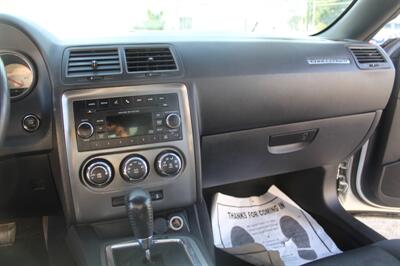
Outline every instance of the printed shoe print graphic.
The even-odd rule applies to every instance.
[[[280,225],[282,233],[284,234],[286,238],[290,239],[294,242],[298,249],[298,255],[302,258],[306,260],[313,260],[317,259],[317,255],[315,251],[311,248],[310,244],[310,240],[305,230],[296,220],[289,216],[282,216],[280,219]]]
[[[243,228],[239,226],[234,226],[231,230],[231,241],[232,247],[239,247],[243,245],[254,243],[255,243],[255,241],[253,237]]]

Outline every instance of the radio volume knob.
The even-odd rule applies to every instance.
[[[91,123],[87,122],[82,122],[78,125],[77,129],[77,133],[80,138],[84,138],[85,139],[89,138],[93,135],[94,131],[94,129]]]
[[[165,151],[167,152],[163,152],[157,157],[155,165],[156,171],[162,176],[174,176],[178,175],[182,168],[182,161],[181,156],[176,153],[177,152],[169,151]]]
[[[168,114],[165,121],[168,128],[175,129],[180,127],[181,123],[181,116],[180,118],[179,114],[174,113]]]
[[[122,163],[120,167],[121,175],[125,180],[129,182],[136,181],[140,181],[144,179],[145,179],[149,172],[149,169],[147,161],[142,157],[138,155],[132,155],[128,157],[127,157]]]

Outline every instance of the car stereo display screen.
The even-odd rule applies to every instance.
[[[149,130],[153,129],[152,120],[152,113],[140,113],[136,114],[125,114],[113,116],[106,117],[108,138],[119,138],[135,136],[148,134]]]

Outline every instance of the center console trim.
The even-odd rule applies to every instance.
[[[182,237],[171,238],[159,239],[153,239],[153,245],[162,244],[173,243],[177,243],[182,245],[192,264],[193,265],[208,265],[207,261],[200,250],[196,245],[195,241],[188,237]],[[107,266],[117,266],[114,261],[113,254],[113,250],[116,249],[130,247],[140,247],[140,243],[136,240],[114,244],[108,245],[105,247],[106,255]]]
[[[160,84],[118,87],[113,87],[90,89],[82,89],[67,91],[62,95],[62,112],[63,136],[65,140],[65,150],[67,157],[68,176],[70,180],[72,199],[76,220],[79,222],[89,222],[107,219],[119,218],[125,216],[125,208],[111,207],[111,197],[122,196],[131,188],[139,185],[146,190],[160,190],[167,189],[165,200],[154,203],[155,210],[161,210],[186,206],[193,204],[196,200],[196,171],[192,125],[187,88],[184,84],[174,83],[169,84]],[[182,127],[182,139],[163,143],[152,143],[141,145],[103,149],[88,151],[79,151],[77,145],[73,107],[73,101],[93,99],[99,99],[107,97],[122,97],[129,96],[158,94],[160,93],[176,93],[178,96]],[[184,157],[185,166],[177,177],[169,178],[165,178],[165,182],[159,182],[153,186],[150,182],[141,182],[128,184],[126,188],[116,190],[105,188],[104,190],[90,188],[84,185],[80,179],[81,165],[89,159],[103,155],[132,152],[130,153],[140,153],[140,151],[147,151],[154,149],[171,149],[180,151]],[[184,191],[181,193],[171,193],[180,189]],[[148,163],[152,166],[152,161]],[[171,198],[167,198],[170,193]],[[107,208],[102,211],[101,208]]]

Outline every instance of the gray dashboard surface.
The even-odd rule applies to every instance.
[[[238,130],[248,129],[372,111],[384,108],[390,94],[394,78],[393,66],[387,69],[373,70],[359,70],[348,48],[350,46],[362,46],[368,44],[349,41],[332,41],[314,37],[297,39],[291,38],[276,38],[192,35],[170,36],[163,34],[134,35],[126,37],[101,40],[61,41],[37,26],[17,18],[1,14],[0,22],[16,26],[28,35],[38,47],[47,63],[53,85],[55,100],[58,100],[62,88],[66,90],[85,87],[89,88],[93,87],[116,86],[154,83],[183,82],[189,84],[190,89],[197,90],[200,109],[201,135],[208,135]],[[96,81],[79,84],[65,83],[62,74],[62,59],[63,53],[67,47],[104,46],[123,46],[158,43],[171,45],[176,51],[178,59],[183,66],[183,77],[137,79],[125,74],[121,75],[121,79],[115,79],[111,81]],[[314,58],[340,59],[345,58],[350,60],[350,64],[333,64],[309,65],[306,60]]]
[[[43,89],[48,97],[52,94],[52,103],[36,101],[33,105],[38,103],[48,117],[54,114],[53,125],[56,131],[52,138],[62,139],[61,106],[61,96],[67,90],[165,83],[182,83],[186,85],[195,105],[191,106],[193,115],[199,120],[199,134],[203,139],[202,153],[204,174],[211,177],[217,174],[212,171],[214,164],[206,163],[228,152],[237,152],[241,150],[221,149],[221,153],[206,153],[211,148],[204,146],[217,140],[222,135],[222,141],[229,144],[230,135],[226,133],[315,120],[369,113],[384,109],[389,98],[394,80],[394,69],[392,63],[387,69],[362,70],[358,68],[348,47],[370,45],[362,42],[328,40],[316,37],[302,38],[270,38],[250,36],[205,36],[195,35],[174,36],[163,34],[134,35],[120,38],[66,41],[58,39],[32,23],[6,15],[0,15],[0,24],[13,29],[8,35],[25,35],[33,45],[21,47],[27,53],[35,52],[39,57],[37,62],[45,62],[51,84]],[[182,75],[166,78],[134,78],[125,72],[119,77],[108,81],[104,80],[87,81],[79,83],[65,82],[62,63],[65,50],[71,47],[122,47],[144,44],[166,44],[172,46],[182,67]],[[351,128],[341,131],[345,133],[329,140],[334,141],[349,137],[345,132],[353,132],[352,127],[362,124],[364,130],[357,130],[348,141],[355,147],[373,127],[372,119],[366,121],[355,118],[354,123],[345,124]],[[348,59],[350,64],[309,64],[307,59]],[[346,151],[331,154],[329,162],[341,160]],[[48,150],[49,144],[36,147],[36,152]],[[20,112],[27,112],[32,105],[20,106]],[[263,171],[256,173],[249,173],[249,178],[268,173]],[[65,166],[63,162],[65,158],[59,157],[61,171]],[[283,165],[279,172],[294,170]],[[323,146],[314,148],[323,153]],[[330,134],[328,130],[325,135],[320,137],[328,138]],[[239,134],[240,141],[248,136]],[[65,149],[60,141],[58,149]],[[296,164],[296,170],[304,167]],[[334,145],[328,145],[330,149],[334,149]],[[217,138],[206,138],[213,135]]]

